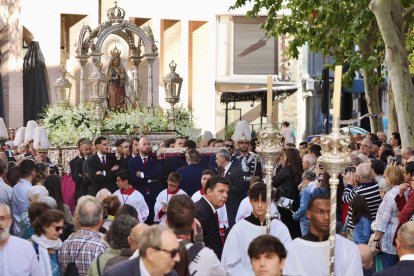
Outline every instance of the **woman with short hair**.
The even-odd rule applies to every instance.
[[[62,245],[62,242],[59,237],[63,230],[64,224],[64,215],[62,211],[54,209],[50,209],[37,218],[33,221],[33,225],[36,234],[31,237],[32,242],[39,259],[40,275],[49,276],[60,276],[60,270],[57,251]]]

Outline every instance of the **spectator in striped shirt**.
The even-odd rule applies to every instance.
[[[382,199],[381,198],[378,183],[373,180],[373,175],[371,169],[370,163],[363,163],[358,165],[355,173],[351,172],[347,173],[344,177],[344,181],[345,189],[342,197],[342,201],[349,204],[355,196],[360,195],[364,198],[369,208],[371,215],[372,219],[375,220],[377,211]],[[348,211],[348,216],[347,223],[345,226],[349,239],[353,240],[353,230],[354,226],[352,222],[352,208],[350,207]]]

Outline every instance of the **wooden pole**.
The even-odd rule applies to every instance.
[[[272,115],[273,97],[273,77],[272,75],[268,75],[267,78],[267,115],[266,113],[267,119],[267,123],[270,124],[272,123]]]

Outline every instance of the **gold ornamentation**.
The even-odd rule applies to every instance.
[[[114,57],[120,57],[121,53],[121,51],[115,46],[110,52],[111,56]]]

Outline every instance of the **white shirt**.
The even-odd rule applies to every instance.
[[[320,242],[314,242],[305,240],[301,238],[296,238],[293,242],[286,246],[286,249],[288,253],[283,271],[283,275],[321,276],[325,276],[329,275],[329,257],[330,247],[329,240]],[[355,243],[336,234],[335,249],[335,276],[346,276],[350,275],[355,276],[363,276],[361,259],[358,248]]]
[[[113,194],[117,196],[121,204],[128,204],[132,206],[137,210],[139,223],[145,223],[146,220],[149,214],[149,209],[142,194],[139,191],[135,190],[129,195],[121,193],[120,189],[116,191]]]
[[[224,169],[224,174],[225,176],[230,167],[232,163],[233,162],[229,162],[223,169]]]
[[[250,259],[248,255],[248,248],[252,240],[261,235],[266,235],[266,226],[259,226],[251,223],[246,220],[241,220],[234,225],[227,237],[224,246],[221,261],[229,276],[253,276],[255,275],[252,269]],[[271,221],[270,230],[270,234],[276,237],[286,246],[293,241],[292,240],[288,228],[280,221],[275,219]]]
[[[14,235],[20,235],[20,226],[19,228],[20,217],[23,212],[27,211],[29,207],[29,203],[27,195],[28,190],[32,187],[31,183],[25,179],[21,178],[17,184],[13,187],[12,192],[12,203],[10,207],[11,207],[14,223]]]
[[[237,212],[235,222],[237,222],[247,217],[252,213],[253,209],[249,199],[249,197],[247,197],[243,199],[240,204]],[[281,216],[280,215],[274,202],[272,202],[271,207],[271,217],[274,218],[278,218]]]
[[[139,259],[140,275],[143,276],[151,276],[147,269],[146,268],[142,259],[142,258]]]
[[[0,275],[15,276],[21,276],[25,275],[36,276],[41,276],[40,269],[37,257],[32,243],[28,241],[14,236],[10,236],[7,242],[4,247],[0,247]]]
[[[0,179],[0,203],[6,204],[10,206],[11,206],[12,188],[4,182],[4,180],[1,176]]]
[[[167,189],[164,189],[164,190],[160,192],[156,199],[156,201],[154,207],[154,222],[159,222],[159,224],[164,224],[167,216],[165,212],[161,217],[160,219],[159,215],[160,211],[165,204],[169,204],[168,203],[172,196],[182,194],[188,195],[184,191],[180,189],[174,194],[169,194],[167,193]]]

